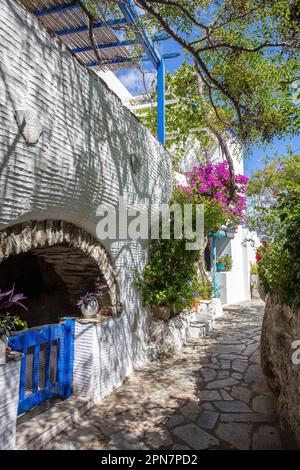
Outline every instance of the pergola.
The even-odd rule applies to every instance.
[[[157,136],[160,143],[165,144],[165,60],[179,55],[175,53],[160,55],[154,44],[158,41],[168,39],[168,35],[161,35],[150,38],[142,24],[141,16],[134,6],[132,0],[122,0],[114,2],[118,8],[118,13],[104,18],[100,7],[102,2],[94,1],[96,13],[93,13],[93,19],[92,28],[95,44],[91,44],[90,33],[90,27],[87,16],[78,1],[46,0],[20,0],[27,10],[35,16],[52,35],[59,37],[85,67],[94,69],[95,71],[104,70],[113,70],[138,66],[141,61],[150,61],[157,72]],[[132,39],[120,38],[124,30],[130,31]],[[137,55],[135,48],[138,43],[144,51],[144,55]],[[95,46],[97,50],[97,56],[95,52]]]

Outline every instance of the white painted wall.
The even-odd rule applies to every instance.
[[[232,256],[233,264],[231,272],[217,273],[218,283],[222,304],[231,304],[250,299],[250,276],[248,252],[248,246],[243,243],[244,239],[243,229],[240,225],[233,240],[224,239],[217,240],[217,256],[228,253]]]
[[[112,71],[98,71],[97,74],[117,96],[121,99],[122,103],[126,103],[133,98],[133,96]]]
[[[49,219],[71,222],[96,238],[97,209],[100,204],[107,204],[118,207],[119,197],[124,196],[127,205],[142,210],[150,202],[153,211],[157,210],[161,203],[169,201],[172,185],[171,162],[167,151],[121,102],[119,98],[99,77],[83,68],[59,40],[51,38],[34,17],[27,12],[17,1],[0,0],[0,230],[22,222]],[[121,298],[124,308],[121,317],[109,327],[113,342],[109,342],[107,373],[122,371],[121,377],[128,375],[134,367],[148,359],[145,343],[147,312],[142,308],[139,295],[132,285],[133,269],[141,270],[146,262],[148,241],[118,240],[100,240],[109,254],[119,282]],[[43,132],[36,145],[27,145],[16,124],[15,113],[20,108],[34,116],[34,126],[41,125]],[[133,155],[140,163],[139,170],[134,174],[131,163]],[[127,341],[118,350],[116,342]]]

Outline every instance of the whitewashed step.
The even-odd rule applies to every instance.
[[[189,329],[189,334],[191,339],[199,339],[208,336],[213,327],[214,323],[214,322],[213,318],[209,315],[201,315],[200,318],[195,321],[191,321]]]

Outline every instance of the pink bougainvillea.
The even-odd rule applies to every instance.
[[[207,198],[212,202],[218,204],[227,216],[230,221],[237,224],[243,221],[246,205],[246,187],[248,183],[248,178],[243,175],[235,175],[235,181],[236,189],[234,195],[231,194],[230,187],[230,171],[227,161],[205,164],[198,164],[193,167],[191,171],[186,173],[187,185],[178,185],[178,188],[190,196],[199,196],[202,200]]]

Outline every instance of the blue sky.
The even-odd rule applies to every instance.
[[[260,161],[263,157],[267,156],[271,157],[277,154],[284,154],[289,147],[293,149],[294,152],[300,152],[300,136],[296,136],[298,137],[279,140],[277,138],[272,144],[263,149],[257,147],[253,147],[251,157],[245,158],[244,163],[245,173],[249,178],[257,168],[258,170],[262,165]],[[137,95],[145,92],[142,75],[137,69],[127,69],[116,73],[118,77],[133,95]],[[161,54],[175,52],[179,52],[181,56],[170,60],[166,60],[166,68],[167,72],[172,73],[179,67],[184,60],[185,56],[183,51],[176,41],[171,39],[162,42],[158,47]],[[142,68],[145,73],[146,86],[149,87],[154,77],[155,73],[152,65],[148,62],[142,62]]]

